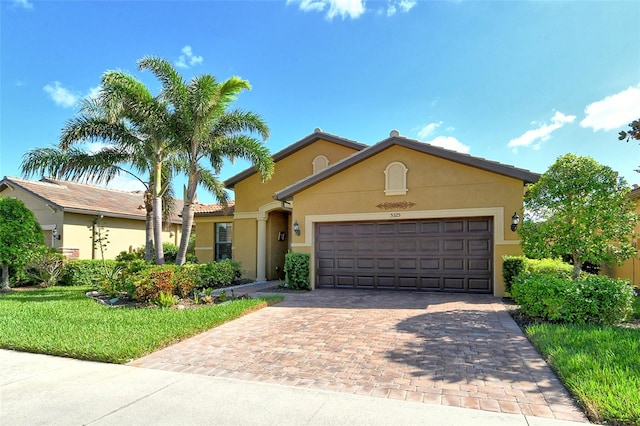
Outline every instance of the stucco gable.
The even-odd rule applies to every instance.
[[[275,163],[295,153],[319,140],[324,140],[360,151],[368,147],[367,145],[344,138],[340,137],[324,132],[317,128],[313,133],[276,153],[272,157]],[[225,186],[231,190],[237,183],[251,176],[257,172],[254,166],[243,171],[224,181]]]
[[[332,165],[318,174],[310,176],[277,192],[273,198],[282,201],[291,199],[293,195],[314,185],[371,157],[384,151],[393,146],[398,146],[413,150],[464,165],[521,180],[526,184],[536,182],[541,175],[533,172],[466,154],[460,153],[399,136],[392,136],[372,146],[362,150]]]

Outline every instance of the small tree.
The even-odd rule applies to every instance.
[[[2,271],[2,289],[5,290],[9,288],[9,267],[18,268],[24,267],[30,260],[31,254],[40,246],[44,245],[44,238],[42,230],[33,213],[26,207],[22,201],[12,198],[4,198],[0,197],[0,264]]]
[[[615,262],[619,263],[631,257],[635,252],[630,242],[634,228],[639,219],[635,211],[635,203],[627,195],[629,190],[624,179],[618,177],[616,172],[590,158],[568,154],[559,158],[541,177],[538,182],[531,186],[524,199],[525,217],[519,232],[525,254],[532,258],[555,257],[570,254],[574,262],[573,279],[578,278],[583,262],[588,261],[596,264]]]

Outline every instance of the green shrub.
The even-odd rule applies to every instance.
[[[593,323],[613,324],[623,321],[632,313],[633,289],[626,281],[613,279],[603,276],[589,275],[585,278],[577,280],[559,277],[553,274],[524,274],[517,275],[514,281],[512,289],[512,295],[514,299],[520,306],[522,312],[530,316],[546,320],[578,324]]]
[[[524,265],[525,272],[533,274],[552,274],[559,277],[566,278],[572,278],[573,268],[571,264],[564,262],[560,259],[531,259],[525,258]]]
[[[290,252],[285,255],[285,263],[284,267],[285,273],[285,281],[289,288],[296,290],[310,290],[310,280],[309,276],[310,272],[309,267],[310,258],[309,254]]]
[[[175,291],[176,287],[174,276],[175,265],[157,265],[152,267],[140,270],[132,276],[133,292],[131,296],[135,299],[142,302],[152,301],[159,298],[162,291],[173,295]]]
[[[237,276],[237,272],[240,264],[226,259],[222,261],[198,265],[199,273],[199,278],[197,282],[197,287],[207,287],[216,288],[227,287],[233,284]]]
[[[503,260],[502,273],[503,279],[505,286],[505,291],[511,293],[512,284],[515,277],[524,271],[525,256],[503,256]]]
[[[158,296],[151,301],[157,306],[162,309],[170,308],[170,307],[174,306],[177,302],[176,296],[170,293],[163,291],[161,291]]]
[[[163,248],[164,258],[165,263],[175,263],[175,262],[179,248],[175,245],[171,243],[166,243],[166,242],[162,244]]]
[[[106,265],[109,267],[114,268],[118,263],[114,260],[109,260],[93,259],[91,260],[71,260],[65,263],[63,272],[60,277],[59,281],[61,284],[68,285],[99,286]]]
[[[140,248],[130,252],[126,251],[122,251],[117,255],[115,260],[125,262],[139,260],[144,260],[145,256],[145,252],[144,248]]]

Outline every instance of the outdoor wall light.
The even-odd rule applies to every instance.
[[[53,230],[52,228],[52,236],[54,239],[61,240],[61,235],[58,233],[57,226],[54,226]]]
[[[511,231],[516,231],[517,227],[520,222],[520,218],[516,212],[515,211],[511,219]]]
[[[296,219],[293,224],[293,229],[294,233],[298,236],[300,235],[300,228],[298,223]]]

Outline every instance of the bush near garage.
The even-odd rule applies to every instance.
[[[310,254],[290,252],[285,255],[285,263],[284,267],[285,275],[285,281],[288,287],[289,288],[295,290],[310,290],[310,280],[309,276],[310,272],[309,266],[310,260]]]
[[[632,312],[634,292],[628,281],[614,279],[602,276],[590,275],[574,280],[547,273],[524,273],[517,276],[514,280],[512,288],[512,296],[524,314],[547,321],[577,324],[593,323],[598,324],[613,324],[623,322]]]
[[[530,259],[523,256],[503,256],[502,274],[506,292],[512,293],[512,286],[514,281],[517,276],[524,273],[535,274],[548,274],[564,278],[570,278],[574,267],[570,263],[565,262],[561,259]]]

